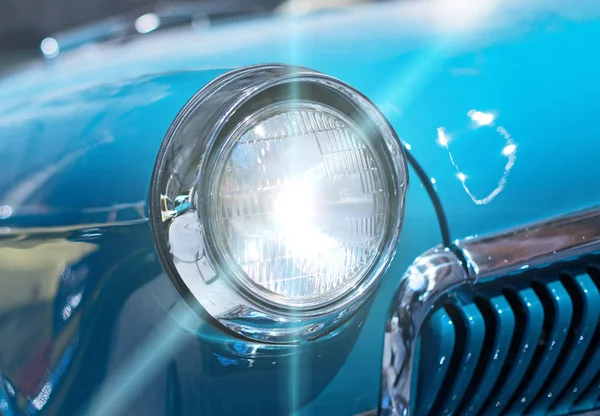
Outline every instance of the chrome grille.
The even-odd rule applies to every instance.
[[[421,415],[433,414],[488,415],[511,414],[547,414],[560,415],[599,408],[600,394],[600,270],[594,265],[588,263],[587,267],[563,269],[558,272],[541,273],[535,272],[505,278],[473,288],[461,288],[440,300],[428,317],[421,331],[413,383],[416,395],[413,408],[414,414]]]
[[[600,335],[598,331],[599,311],[600,207],[523,226],[493,235],[454,241],[452,245],[435,247],[418,257],[402,276],[387,321],[384,342],[380,412],[385,415],[428,414],[562,414],[600,408]]]

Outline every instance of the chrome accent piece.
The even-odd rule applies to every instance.
[[[443,294],[463,284],[469,284],[557,262],[600,251],[600,207],[555,218],[494,235],[478,238],[474,237],[455,241],[455,249],[467,261],[466,265],[448,248],[435,248],[416,259],[402,278],[386,326],[384,346],[380,415],[410,415],[412,368],[414,348],[421,325],[434,302]]]
[[[456,242],[456,246],[462,251],[469,264],[470,272],[478,281],[504,275],[539,266],[552,262],[556,262],[600,250],[600,208],[593,209],[551,219],[497,234],[480,238],[469,238]]]
[[[410,407],[413,354],[417,337],[424,319],[436,300],[444,293],[460,285],[468,282],[468,276],[460,259],[448,248],[438,247],[427,252],[416,259],[403,276],[386,326],[384,344],[380,414],[386,415],[407,415],[410,411]]]
[[[333,78],[308,69],[279,65],[261,65],[242,68],[223,74],[201,89],[186,105],[172,125],[161,148],[153,174],[150,201],[150,216],[156,247],[164,266],[179,290],[193,306],[209,315],[232,332],[254,340],[271,343],[290,343],[320,337],[337,327],[356,311],[372,294],[395,252],[401,227],[408,176],[403,150],[397,137],[388,122],[372,103],[351,87]],[[334,101],[333,107],[340,111],[352,113],[360,122],[363,129],[373,135],[372,146],[374,151],[384,159],[390,182],[388,201],[392,212],[380,255],[362,279],[346,295],[319,308],[290,310],[272,305],[258,298],[233,277],[226,260],[220,257],[207,225],[206,195],[214,169],[212,162],[216,154],[223,151],[223,142],[236,125],[264,106],[291,99],[311,99],[316,102]],[[312,98],[316,90],[318,97]]]

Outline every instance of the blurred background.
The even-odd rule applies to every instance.
[[[185,1],[129,0],[0,0],[0,73],[27,60],[42,58],[44,49],[50,55],[55,54],[56,45],[53,39],[57,39],[62,52],[88,43],[125,41],[135,34],[175,27],[208,25],[229,19],[247,18],[253,15],[262,15],[274,12],[283,13],[311,11],[317,9],[341,7],[370,0],[189,0]],[[41,42],[45,39],[51,39],[45,45]]]

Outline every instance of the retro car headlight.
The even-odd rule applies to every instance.
[[[291,342],[320,334],[355,310],[369,295],[392,257],[400,230],[407,179],[405,162],[399,142],[389,124],[371,103],[351,87],[327,76],[305,69],[271,65],[250,67],[227,73],[206,86],[184,107],[168,134],[156,164],[151,199],[151,214],[156,243],[164,265],[184,294],[227,328],[248,337],[273,342]]]

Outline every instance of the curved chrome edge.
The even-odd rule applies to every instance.
[[[275,64],[245,67],[224,73],[200,89],[181,111],[167,133],[155,164],[150,193],[150,221],[157,250],[164,266],[179,290],[196,310],[207,313],[212,320],[233,333],[255,341],[284,344],[316,339],[336,329],[363,305],[373,293],[395,253],[402,223],[405,196],[408,184],[408,173],[403,149],[392,127],[375,106],[357,90],[339,80],[306,68]],[[229,272],[215,255],[205,214],[204,197],[215,153],[221,151],[224,132],[235,117],[246,114],[243,106],[252,104],[256,97],[272,88],[302,84],[333,91],[340,100],[353,107],[378,133],[382,140],[373,140],[372,146],[385,155],[391,172],[390,209],[395,215],[391,216],[385,243],[378,259],[360,282],[343,297],[318,308],[289,310],[268,303],[231,278]],[[301,93],[290,88],[290,93]],[[276,101],[283,98],[271,98]]]
[[[410,414],[411,385],[413,371],[412,367],[414,348],[420,328],[429,310],[440,296],[459,285],[489,280],[528,269],[574,259],[584,255],[600,252],[600,206],[588,210],[550,219],[489,236],[468,238],[456,241],[454,249],[466,261],[465,265],[454,252],[448,248],[437,247],[418,257],[403,276],[386,324],[383,359],[381,395],[379,413],[383,415],[399,415],[406,416]]]
[[[531,268],[543,266],[551,262],[556,263],[600,250],[600,207],[591,209],[535,223],[500,233],[480,238],[474,237],[455,242],[456,246],[460,249],[468,263],[471,277],[479,281],[491,279]]]
[[[407,415],[410,411],[410,403],[413,355],[418,333],[427,314],[434,303],[442,294],[455,287],[468,282],[469,277],[463,264],[456,254],[449,249],[440,246],[425,253],[416,259],[403,276],[395,298],[396,300],[390,312],[389,318],[386,324],[383,359],[380,415]]]

